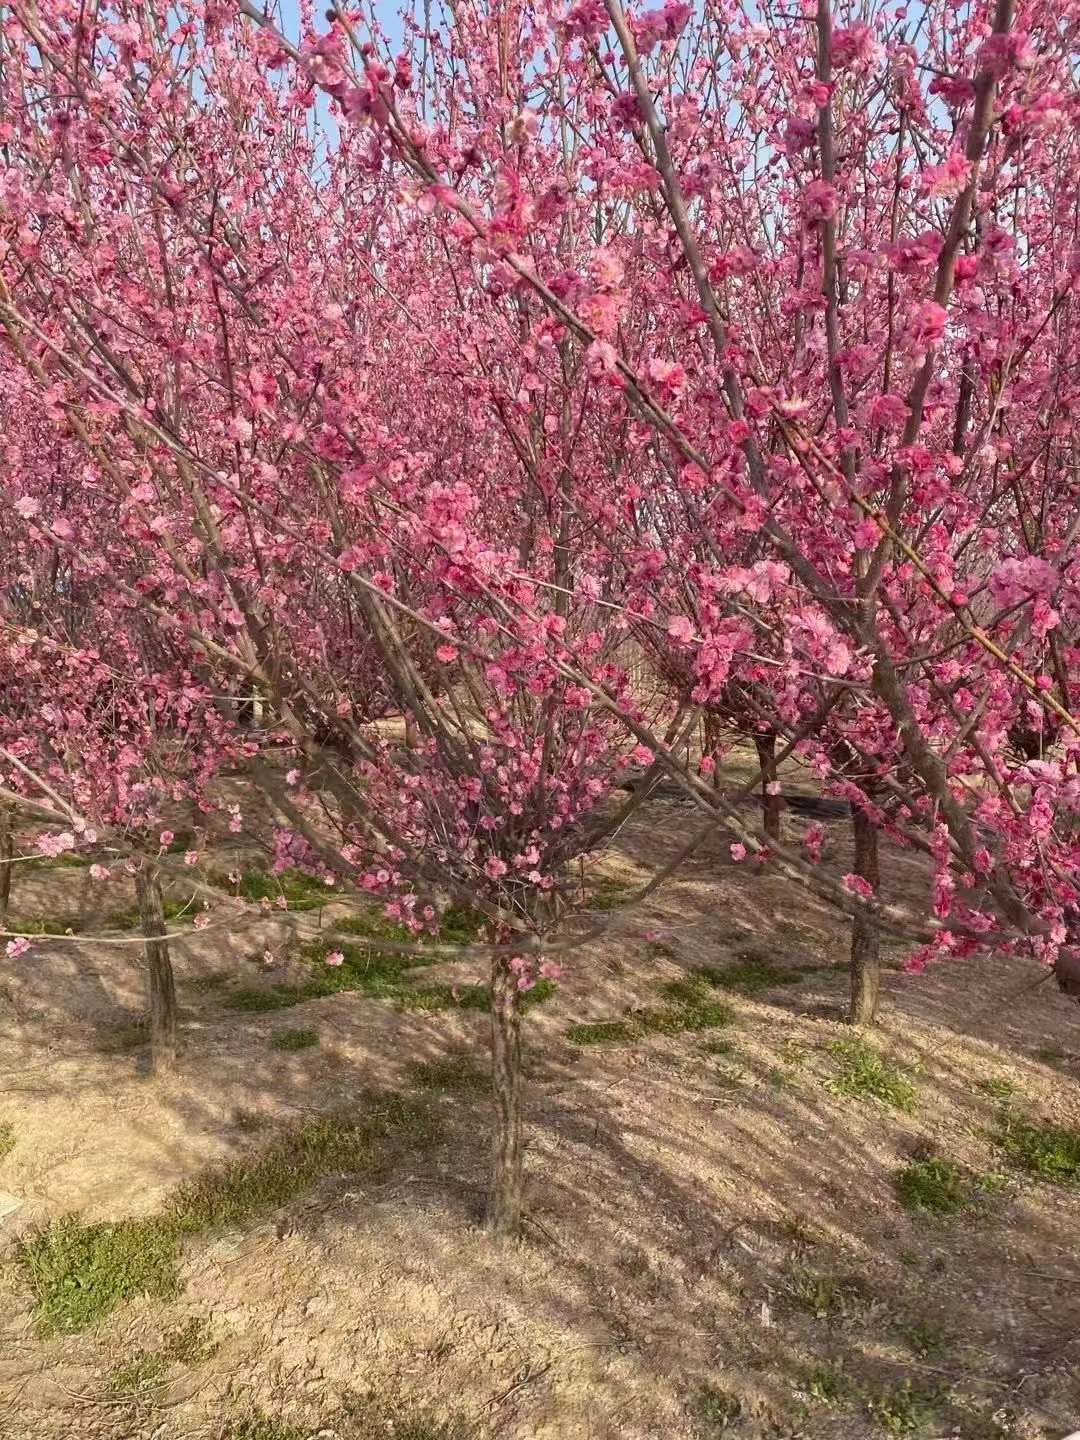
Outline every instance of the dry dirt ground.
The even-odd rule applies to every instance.
[[[571,959],[555,997],[527,1017],[529,1080],[526,1239],[498,1247],[479,1226],[487,1175],[488,1102],[483,1092],[431,1092],[437,1137],[394,1145],[377,1171],[331,1175],[273,1213],[186,1242],[174,1298],[133,1298],[88,1332],[41,1338],[17,1250],[21,1238],[69,1211],[91,1221],[157,1214],[178,1182],[265,1146],[276,1132],[316,1114],[365,1105],[370,1091],[409,1092],[412,1064],[471,1048],[483,1062],[487,1016],[460,1009],[422,1014],[353,992],[315,999],[281,1013],[239,1013],[221,1004],[231,985],[278,982],[289,967],[284,924],[270,917],[237,934],[199,933],[174,945],[184,1045],[180,1073],[159,1083],[146,1078],[143,1050],[111,1043],[143,1005],[139,949],[43,942],[0,973],[0,1122],[11,1122],[16,1144],[0,1163],[0,1188],[24,1202],[0,1227],[0,1435],[6,1440],[304,1440],[310,1435],[351,1437],[348,1397],[377,1397],[386,1437],[425,1440],[453,1420],[480,1440],[695,1440],[720,1434],[846,1440],[883,1436],[1060,1438],[1080,1425],[1080,1194],[1016,1170],[997,1144],[1002,1111],[1080,1127],[1080,1010],[1021,963],[981,959],[905,976],[892,946],[880,1025],[868,1042],[909,1077],[916,1099],[909,1113],[862,1094],[837,1094],[846,937],[842,922],[777,876],[735,864],[717,842],[640,907],[610,912],[610,934]],[[733,1019],[723,1030],[647,1035],[611,1045],[572,1045],[570,1026],[655,1005],[658,983],[736,961],[796,968],[788,983],[722,989]],[[637,817],[602,861],[609,877],[643,877],[672,854],[696,822],[681,805],[656,801]],[[903,1207],[895,1187],[898,1171],[932,1151],[983,1178],[966,1210],[944,1216]],[[134,1399],[116,1391],[116,1369],[192,1319],[214,1345],[170,1366]],[[19,910],[72,910],[83,875],[57,868],[19,878]],[[925,885],[918,861],[890,851],[883,871],[889,894],[918,896]],[[315,1028],[319,1046],[285,1054],[270,1043],[282,1025]],[[830,864],[848,870],[846,825],[830,825]],[[474,978],[462,961],[424,974]]]

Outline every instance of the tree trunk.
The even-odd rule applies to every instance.
[[[777,770],[775,758],[776,736],[770,732],[754,736],[761,774],[763,817],[765,834],[774,839],[780,839],[781,796],[777,793],[770,793],[769,787],[775,784],[777,777]]]
[[[859,914],[852,921],[849,1022],[858,1025],[874,1024],[877,1012],[880,983],[880,938],[876,920],[865,914]],[[854,873],[867,881],[877,891],[880,882],[877,829],[859,806],[853,806],[854,860]]]
[[[497,954],[492,960],[491,987],[493,1092],[496,1110],[492,1187],[488,1213],[488,1226],[498,1237],[515,1237],[520,1231],[523,1187],[521,1038],[520,1033],[521,1008],[517,977],[510,968],[508,957]]]
[[[702,719],[703,758],[708,757],[714,762],[714,767],[711,773],[711,781],[714,787],[720,787],[720,767],[716,763],[716,757],[720,747],[721,733],[721,728],[718,717],[707,710]]]
[[[136,873],[136,891],[143,933],[146,938],[145,951],[148,973],[152,1072],[158,1074],[173,1068],[176,1061],[176,1000],[174,979],[167,941],[161,938],[166,932],[163,897],[159,873],[155,867],[146,865]]]
[[[12,883],[14,846],[13,825],[13,807],[7,804],[0,804],[0,928],[6,928]]]

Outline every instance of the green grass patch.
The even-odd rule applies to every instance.
[[[418,978],[414,972],[442,963],[444,957],[425,948],[437,943],[432,936],[418,937],[404,925],[389,918],[374,906],[341,919],[300,952],[310,967],[309,977],[298,984],[280,984],[269,987],[241,986],[224,993],[220,1002],[228,1008],[251,1013],[268,1013],[347,991],[392,1003],[401,1010],[434,1012],[455,1008],[478,1011],[490,1011],[489,987],[476,983],[457,985]],[[468,945],[480,935],[485,922],[481,913],[462,906],[450,906],[440,917],[439,942]],[[526,1011],[552,998],[557,988],[552,981],[543,979],[522,995],[522,1008]],[[411,951],[379,950],[379,939],[418,947]],[[340,952],[343,962],[333,967],[326,963],[327,955]]]
[[[16,876],[19,870],[34,870],[79,869],[86,868],[92,861],[92,857],[86,854],[68,851],[53,857],[43,856],[38,856],[22,861],[16,871]]]
[[[1015,1083],[1003,1077],[981,1079],[977,1084],[977,1089],[984,1094],[1001,1103],[1007,1103],[1015,1097],[1017,1090]]]
[[[322,1425],[314,1422],[299,1426],[282,1418],[271,1417],[256,1409],[230,1424],[225,1430],[223,1440],[306,1440],[320,1434],[333,1435],[338,1440],[467,1440],[472,1431],[460,1421],[441,1421],[427,1413],[411,1411],[407,1406],[367,1397],[354,1396],[346,1399],[341,1410],[329,1416]]]
[[[374,1169],[379,1162],[380,1142],[394,1136],[420,1142],[434,1135],[433,1119],[415,1103],[392,1096],[374,1097],[359,1116],[323,1116],[281,1136],[265,1152],[236,1160],[176,1189],[161,1214],[145,1219],[86,1225],[75,1216],[63,1217],[24,1241],[17,1257],[35,1300],[35,1321],[41,1334],[73,1333],[98,1323],[129,1298],[142,1293],[168,1298],[177,1292],[177,1267],[184,1239],[223,1228],[242,1225],[273,1211],[330,1174]]]
[[[297,869],[288,869],[280,874],[256,867],[242,871],[238,884],[230,880],[227,874],[215,874],[211,883],[253,904],[267,899],[278,909],[278,900],[285,899],[285,909],[295,912],[316,909],[339,898],[338,889]]]
[[[673,1035],[722,1027],[731,1023],[733,1018],[730,1008],[722,1001],[716,999],[708,982],[699,976],[690,975],[682,979],[665,983],[660,989],[669,1003],[662,1007],[637,1011],[623,1019],[580,1023],[569,1028],[567,1038],[570,1043],[582,1047],[599,1045],[632,1043],[652,1034]]]
[[[347,991],[392,1003],[401,1010],[434,1012],[456,1008],[477,1011],[490,1011],[489,987],[477,983],[459,985],[416,979],[413,972],[442,962],[440,956],[422,952],[380,951],[377,947],[337,938],[340,931],[370,940],[384,938],[417,944],[417,936],[374,911],[350,917],[334,926],[334,930],[305,945],[302,955],[311,967],[310,978],[298,985],[277,985],[269,988],[239,987],[221,996],[224,1007],[249,1012],[271,1012]],[[456,943],[463,941],[483,921],[481,917],[460,907],[447,912]],[[556,992],[556,983],[543,978],[520,996],[524,1012],[548,1001]],[[342,955],[341,965],[329,966],[325,958],[336,951]]]
[[[926,1211],[942,1215],[955,1214],[970,1208],[973,1201],[973,1177],[960,1166],[949,1160],[939,1157],[931,1157],[915,1161],[901,1169],[894,1178],[898,1200],[906,1209]]]
[[[81,933],[88,922],[85,917],[74,914],[62,914],[38,916],[28,916],[12,914],[8,918],[7,928],[25,936],[56,936]]]
[[[5,1121],[0,1123],[0,1161],[6,1159],[15,1147],[16,1139],[13,1123]]]
[[[315,997],[302,988],[281,985],[268,989],[261,989],[253,987],[240,987],[223,995],[220,1003],[227,1008],[247,1013],[273,1012],[293,1006]]]
[[[778,1223],[779,1230],[784,1239],[794,1245],[806,1248],[812,1248],[822,1243],[824,1235],[818,1226],[804,1214],[789,1214]]]
[[[731,1039],[721,1036],[710,1036],[701,1042],[699,1048],[702,1054],[713,1056],[729,1056],[735,1053],[736,1048],[735,1044]]]
[[[631,881],[601,878],[589,896],[587,902],[587,910],[604,913],[616,910],[624,903],[629,896],[641,888],[639,884]]]
[[[177,1365],[192,1366],[205,1362],[217,1352],[218,1344],[209,1338],[207,1321],[193,1317],[176,1331],[166,1334],[161,1347],[154,1351],[137,1350],[128,1361],[110,1371],[106,1383],[106,1392],[110,1397],[134,1402],[147,1392],[158,1389],[167,1378],[170,1368]]]
[[[434,1123],[415,1103],[394,1097],[379,1099],[359,1118],[331,1116],[314,1119],[286,1135],[262,1154],[235,1161],[179,1188],[170,1201],[164,1219],[180,1236],[234,1227],[276,1209],[330,1174],[372,1169],[377,1157],[377,1141],[398,1134],[418,1139],[431,1137]]]
[[[919,1359],[928,1360],[945,1352],[946,1333],[944,1325],[940,1321],[924,1317],[918,1317],[909,1323],[900,1327],[900,1333],[914,1355]]]
[[[737,1423],[743,1415],[743,1403],[737,1395],[721,1387],[708,1383],[699,1387],[692,1399],[691,1410],[699,1432],[708,1437],[719,1435]]]
[[[694,972],[706,979],[716,988],[727,988],[753,993],[767,989],[800,983],[804,974],[796,968],[778,965],[766,959],[747,954],[726,965],[700,968]]]
[[[1002,1113],[997,1136],[998,1142],[1008,1159],[1020,1169],[1043,1180],[1064,1184],[1080,1182],[1080,1132],[1054,1124],[1032,1121],[1006,1110]]]
[[[30,917],[10,917],[8,928],[25,935],[60,935],[120,931],[125,932],[138,931],[141,927],[140,913],[136,904],[101,914],[93,912],[50,915]],[[163,907],[164,918],[167,924],[193,921],[200,908],[190,895],[164,898]]]
[[[809,1365],[799,1376],[800,1386],[809,1398],[817,1404],[829,1407],[837,1405],[847,1398],[851,1390],[850,1382],[839,1364],[826,1364]]]
[[[187,895],[170,897],[166,895],[163,901],[163,914],[167,926],[179,923],[191,923],[200,911],[201,905],[191,893]],[[141,918],[137,905],[111,911],[104,916],[100,928],[107,930],[136,931],[141,930]]]
[[[643,1032],[634,1022],[627,1020],[605,1020],[607,1021],[584,1022],[571,1026],[567,1032],[567,1038],[570,1043],[580,1047],[627,1044],[641,1038]]]
[[[316,1030],[308,1028],[290,1028],[276,1031],[271,1038],[271,1044],[277,1049],[288,1052],[295,1052],[319,1046],[319,1036]]]
[[[399,992],[386,998],[392,999],[399,1009],[410,1011],[424,1011],[433,1012],[457,1008],[473,1011],[490,1012],[490,995],[487,986],[476,984],[457,986],[436,983],[417,986],[402,986]]]
[[[17,1253],[20,1267],[35,1297],[35,1322],[41,1335],[79,1332],[99,1322],[125,1301],[140,1293],[169,1299],[177,1293],[178,1243],[172,1226],[158,1218],[111,1223],[84,1224],[75,1216],[64,1216],[24,1242]]]
[[[451,905],[440,913],[438,925],[438,938],[441,943],[448,944],[465,945],[475,943],[482,938],[486,922],[485,918],[480,911],[461,905]]]
[[[827,1049],[838,1063],[838,1073],[828,1086],[836,1095],[863,1100],[876,1100],[890,1107],[909,1113],[915,1109],[917,1097],[915,1088],[904,1069],[886,1058],[860,1038],[835,1040]]]
[[[242,1419],[232,1422],[225,1432],[225,1440],[307,1440],[312,1433],[311,1427],[300,1428],[284,1421],[273,1419],[256,1411]]]
[[[422,1090],[467,1093],[487,1093],[490,1087],[490,1076],[469,1053],[459,1051],[428,1061],[416,1063],[410,1067],[410,1073],[415,1084]]]
[[[932,1393],[908,1380],[901,1384],[868,1396],[865,1403],[867,1412],[884,1434],[890,1437],[912,1436],[927,1429],[937,1419]]]

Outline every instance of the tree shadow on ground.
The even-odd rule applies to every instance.
[[[59,1436],[92,1415],[95,1436],[134,1440],[132,1417],[95,1400],[89,1411],[66,1392],[95,1396],[115,1354],[151,1343],[177,1312],[210,1317],[222,1336],[220,1358],[179,1397],[164,1436],[220,1432],[235,1388],[310,1419],[358,1381],[398,1390],[418,1407],[465,1408],[477,1432],[521,1440],[631,1440],[765,1434],[848,1440],[907,1433],[989,1440],[1009,1434],[1064,1434],[1075,1421],[1080,1265],[1071,1242],[1080,1216],[1076,1197],[1005,1172],[992,1138],[997,1103],[978,1081],[1012,1075],[1020,1103],[1080,1121],[1076,1089],[1034,1055],[1030,1040],[1067,1045],[1074,1012],[1037,990],[998,1027],[985,1007],[1023,967],[940,968],[920,980],[889,978],[883,1027],[866,1042],[911,1070],[919,1101],[911,1115],[833,1093],[830,1045],[850,1032],[835,1022],[846,979],[829,961],[844,929],[812,906],[793,914],[772,877],[720,867],[714,855],[652,899],[648,914],[576,958],[558,998],[529,1017],[528,1216],[521,1246],[496,1246],[480,1226],[488,1178],[489,1101],[470,1086],[425,1092],[440,1129],[434,1140],[394,1145],[377,1171],[330,1175],[274,1212],[187,1243],[177,1301],[133,1300],[91,1335],[33,1341],[26,1292],[16,1284],[4,1323],[0,1387],[20,1394],[19,1437]],[[185,993],[190,1012],[180,1073],[159,1083],[140,1079],[138,1055],[53,1054],[12,1108],[14,1122],[34,1131],[35,1148],[6,1162],[38,1221],[77,1205],[91,1218],[157,1213],[178,1181],[264,1147],[304,1118],[364,1105],[372,1090],[413,1093],[416,1065],[467,1052],[484,1063],[486,1018],[460,1010],[418,1015],[348,992],[266,1015],[228,1012],[210,990]],[[706,1034],[645,1037],[617,1050],[580,1051],[566,1042],[570,1024],[654,1001],[656,983],[702,964],[728,963],[746,949],[812,968],[791,985],[728,994],[734,1022],[714,1037],[731,1049],[705,1050]],[[897,1202],[896,1170],[929,1147],[1004,1180],[953,1217],[908,1212]],[[315,1029],[319,1044],[294,1054],[274,1048],[274,1032],[290,1025]],[[76,976],[50,955],[36,983],[61,988]],[[123,1000],[119,971],[94,980]],[[640,932],[669,929],[662,955]]]

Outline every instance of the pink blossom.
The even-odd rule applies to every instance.
[[[747,848],[743,843],[735,842],[730,845],[730,854],[733,861],[738,863],[744,860],[748,853]]]
[[[947,313],[943,306],[933,301],[926,301],[915,308],[912,316],[911,333],[914,339],[922,345],[934,345],[943,337],[947,320]]]
[[[922,173],[923,188],[932,196],[954,196],[964,189],[969,182],[972,171],[971,164],[961,150],[953,150],[943,164],[926,167]]]
[[[110,871],[106,866],[99,863],[94,863],[89,868],[90,877],[96,881],[104,881],[110,879]]]
[[[8,958],[16,958],[28,952],[30,948],[30,943],[25,937],[18,937],[8,941],[5,948]]]
[[[505,862],[496,856],[492,856],[485,862],[484,869],[485,873],[493,880],[498,880],[507,873],[508,867]]]
[[[40,501],[31,496],[24,495],[17,499],[14,508],[21,518],[30,519],[37,515],[41,509]]]
[[[159,841],[161,848],[166,849],[173,843],[175,836],[173,831],[166,829],[160,832]]]
[[[839,194],[835,186],[825,180],[814,180],[806,185],[803,192],[803,211],[808,223],[815,224],[831,219],[836,215],[839,203]]]
[[[198,850],[187,850],[184,855],[184,864],[190,868],[198,864],[200,856]]]
[[[639,104],[636,95],[631,91],[626,91],[618,94],[611,103],[610,112],[613,120],[618,124],[628,129],[640,121],[642,117]]]
[[[440,663],[449,664],[457,660],[459,652],[457,648],[450,644],[441,644],[436,649],[436,656]]]
[[[901,397],[892,393],[884,393],[874,397],[869,406],[869,418],[871,425],[885,429],[901,429],[910,415],[910,409]]]
[[[339,949],[328,953],[325,957],[325,965],[332,967],[340,967],[344,962],[344,955]]]
[[[864,23],[856,23],[846,27],[838,27],[833,33],[832,60],[836,69],[851,68],[866,69],[884,56],[883,46],[877,40],[871,27]]]
[[[693,623],[689,617],[683,615],[674,617],[669,620],[667,628],[667,635],[678,644],[689,644],[694,638],[694,628]]]
[[[1060,582],[1060,574],[1057,568],[1041,557],[1032,555],[1019,558],[1009,558],[999,563],[992,573],[989,581],[991,594],[999,606],[1013,605],[1035,596],[1048,597],[1053,594]]]
[[[853,873],[847,873],[842,878],[842,882],[846,889],[852,893],[866,899],[873,899],[874,892],[873,887],[865,878]]]
[[[648,362],[646,369],[646,375],[653,384],[671,393],[675,393],[682,389],[686,381],[686,374],[684,368],[679,364],[655,358]]]
[[[606,341],[597,339],[588,348],[587,354],[591,370],[595,374],[613,375],[617,374],[618,364],[618,354],[613,345]]]

